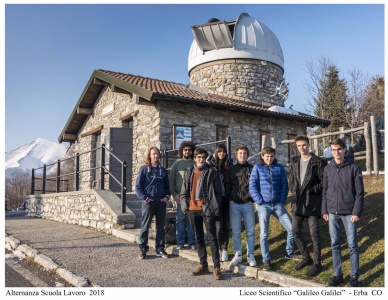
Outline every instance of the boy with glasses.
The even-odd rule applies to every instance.
[[[324,170],[322,204],[322,213],[324,221],[329,221],[329,228],[334,268],[334,275],[328,283],[328,286],[338,286],[344,282],[342,270],[341,245],[341,235],[340,222],[344,227],[350,252],[351,276],[348,287],[359,287],[359,252],[357,234],[357,223],[360,219],[363,208],[364,200],[364,189],[362,173],[361,169],[351,158],[346,156],[346,145],[342,139],[337,139],[329,143],[334,159],[330,161]]]
[[[222,198],[222,184],[217,170],[206,163],[208,152],[202,148],[197,148],[194,152],[194,157],[195,165],[190,167],[185,174],[182,187],[180,194],[180,200],[182,212],[187,215],[190,222],[194,229],[196,238],[198,255],[200,259],[200,266],[191,274],[195,276],[209,273],[204,231],[204,224],[206,229],[208,242],[211,250],[214,267],[213,274],[216,280],[222,279],[222,275],[220,269],[220,256],[216,228],[216,218],[220,213],[220,206]]]
[[[180,198],[180,193],[183,182],[184,175],[187,171],[190,166],[194,165],[194,161],[193,158],[195,146],[193,142],[188,141],[183,141],[180,145],[179,150],[178,150],[180,159],[175,162],[174,163],[171,168],[169,184],[170,190],[172,195],[174,199],[177,204],[176,215],[176,229],[177,249],[182,251],[187,237],[187,242],[190,248],[191,249],[196,250],[196,245],[195,234],[193,229],[187,218],[183,213],[181,209]]]

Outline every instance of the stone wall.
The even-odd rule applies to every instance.
[[[228,133],[232,141],[232,156],[234,159],[234,150],[238,144],[246,144],[250,151],[250,156],[260,152],[260,130],[265,131],[269,131],[270,138],[275,138],[277,151],[276,156],[280,163],[286,163],[288,159],[288,146],[280,144],[281,141],[288,139],[287,133],[300,134],[306,134],[306,124],[301,122],[292,121],[263,116],[231,111],[227,110],[200,106],[192,104],[185,104],[177,102],[172,103],[168,102],[158,102],[158,108],[160,112],[161,119],[160,124],[160,140],[171,148],[173,141],[172,130],[174,124],[182,124],[195,125],[193,132],[193,139],[196,144],[208,143],[216,140],[216,124],[224,124],[228,126]],[[206,149],[212,151],[215,146],[207,146]]]
[[[97,192],[93,190],[87,191],[78,191],[52,194],[30,195],[26,196],[27,205],[26,212],[26,216],[48,219],[64,223],[79,225],[91,228],[111,234],[112,229],[122,227],[126,222],[134,221],[135,217],[132,212],[123,214],[114,211],[118,209],[112,209],[109,204],[102,199]],[[119,202],[118,197],[116,202]],[[104,193],[110,193],[106,191]]]
[[[134,113],[133,122],[133,183],[140,166],[144,164],[147,151],[150,145],[160,147],[161,143],[159,139],[159,114],[154,105],[142,105],[136,104],[135,95],[130,94],[112,92],[108,86],[102,92],[93,109],[93,113],[84,124],[79,133],[75,146],[75,153],[87,152],[96,147],[95,139],[96,135],[89,135],[81,138],[81,135],[90,131],[103,125],[101,132],[101,145],[110,134],[110,127],[121,128],[127,126],[128,122],[123,122],[120,118],[131,113]],[[80,156],[80,169],[85,170],[95,167],[94,153],[88,153]],[[91,188],[93,179],[94,171],[83,172],[80,177],[81,178],[80,189],[86,190]],[[105,108],[114,106],[109,113],[103,114]],[[105,180],[106,184],[109,181]]]
[[[193,69],[190,73],[190,83],[205,90],[210,93],[227,97],[247,103],[253,103],[267,108],[274,105],[284,106],[284,101],[281,96],[269,97],[276,93],[276,88],[283,80],[283,72],[282,68],[272,63],[268,62],[263,66],[259,60],[221,60],[215,62],[203,64]]]
[[[279,145],[280,141],[288,138],[286,133],[305,134],[306,124],[303,123],[233,111],[225,109],[206,107],[175,101],[157,101],[156,104],[152,103],[137,104],[134,95],[113,92],[107,87],[102,93],[95,105],[93,113],[86,121],[78,136],[75,149],[76,153],[86,152],[96,147],[96,135],[89,135],[81,138],[81,135],[103,125],[101,132],[101,143],[104,143],[106,137],[110,134],[109,127],[127,127],[127,123],[119,119],[133,112],[133,150],[132,187],[134,187],[138,170],[144,164],[147,152],[152,145],[162,149],[172,149],[173,141],[173,124],[184,124],[195,125],[193,130],[194,136],[194,142],[198,144],[211,142],[216,140],[216,124],[224,124],[229,126],[228,131],[232,139],[232,149],[242,142],[249,147],[251,156],[260,151],[260,130],[270,132],[270,138],[275,138],[277,142],[277,158],[282,163],[287,162],[288,152],[288,145]],[[94,171],[81,172],[80,190],[89,190],[92,185]],[[85,170],[94,167],[94,156],[91,152],[80,156],[80,169]],[[105,108],[113,105],[113,110],[108,114],[102,115]],[[215,146],[211,146],[207,150],[212,151]]]

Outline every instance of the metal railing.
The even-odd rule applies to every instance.
[[[105,190],[105,176],[106,174],[117,182],[120,186],[122,213],[126,213],[126,194],[127,190],[126,181],[126,171],[128,166],[126,161],[122,161],[106,148],[104,143],[101,146],[81,153],[77,153],[73,156],[56,162],[51,164],[45,164],[41,167],[32,169],[31,190],[31,195],[35,195],[35,191],[40,191],[43,195],[47,192],[54,192],[58,193],[61,192],[60,183],[67,180],[61,180],[62,177],[67,176],[75,175],[75,190],[79,191],[80,174],[87,171],[98,170],[100,171],[100,189]],[[80,167],[80,156],[93,152],[94,153],[101,148],[101,155],[100,166],[81,170]],[[110,165],[105,163],[105,157],[106,151],[115,159],[121,164],[121,181],[114,176],[106,166]],[[63,162],[71,159],[75,159],[75,172],[61,174],[61,162]],[[54,167],[52,166],[57,165],[56,176],[51,177],[47,177],[47,167]],[[56,181],[56,190],[52,191],[46,190],[46,181]],[[35,185],[37,181],[42,181],[42,190],[35,189]],[[43,169],[42,177],[35,177],[35,171]]]
[[[178,159],[179,158],[175,155],[176,156],[169,155],[169,154],[178,152],[178,149],[173,149],[171,150],[165,149],[161,151],[162,153],[161,161],[161,165],[165,168],[169,170],[169,160],[170,158],[174,158]],[[226,142],[226,146],[228,155],[231,156],[231,138],[229,135],[225,140],[221,140],[207,143],[199,144],[195,145],[195,147],[200,147],[222,143]]]

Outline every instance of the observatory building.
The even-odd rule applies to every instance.
[[[265,143],[276,147],[278,160],[285,164],[293,154],[292,147],[279,143],[283,140],[292,139],[297,135],[306,133],[307,126],[327,126],[330,121],[294,111],[283,106],[288,94],[287,86],[284,82],[284,60],[282,48],[275,34],[265,25],[244,12],[235,21],[222,21],[214,18],[203,24],[191,26],[186,34],[193,34],[193,42],[188,47],[188,67],[189,83],[178,83],[115,71],[101,70],[94,70],[59,137],[59,142],[69,142],[75,145],[75,152],[87,154],[80,156],[80,169],[85,170],[80,177],[80,187],[86,189],[91,187],[93,183],[101,179],[96,171],[101,161],[101,153],[92,149],[98,149],[103,143],[117,157],[128,162],[127,177],[127,187],[133,187],[138,170],[144,163],[147,151],[152,146],[156,146],[163,150],[177,149],[183,140],[191,140],[197,144],[201,144],[224,140],[229,136],[232,150],[240,143],[249,146],[251,156],[260,152]],[[119,174],[111,155],[104,159],[113,173]],[[105,180],[106,188],[113,190],[118,189],[113,180]],[[214,144],[206,148],[212,152]],[[169,154],[176,159],[176,153]]]

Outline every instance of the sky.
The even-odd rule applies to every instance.
[[[228,21],[236,20],[241,13],[245,12],[271,29],[278,38],[284,54],[285,79],[289,84],[290,94],[285,104],[300,112],[308,112],[306,108],[309,95],[305,85],[311,81],[306,65],[308,61],[316,61],[323,56],[328,57],[335,63],[344,78],[354,66],[370,76],[379,75],[384,76],[384,5],[378,1],[373,4],[174,4],[20,4],[7,4],[2,8],[5,16],[4,76],[5,152],[14,149],[37,138],[57,140],[94,69],[102,69],[188,84],[188,57],[190,46],[194,38],[191,30],[192,26],[205,23],[212,18]]]

